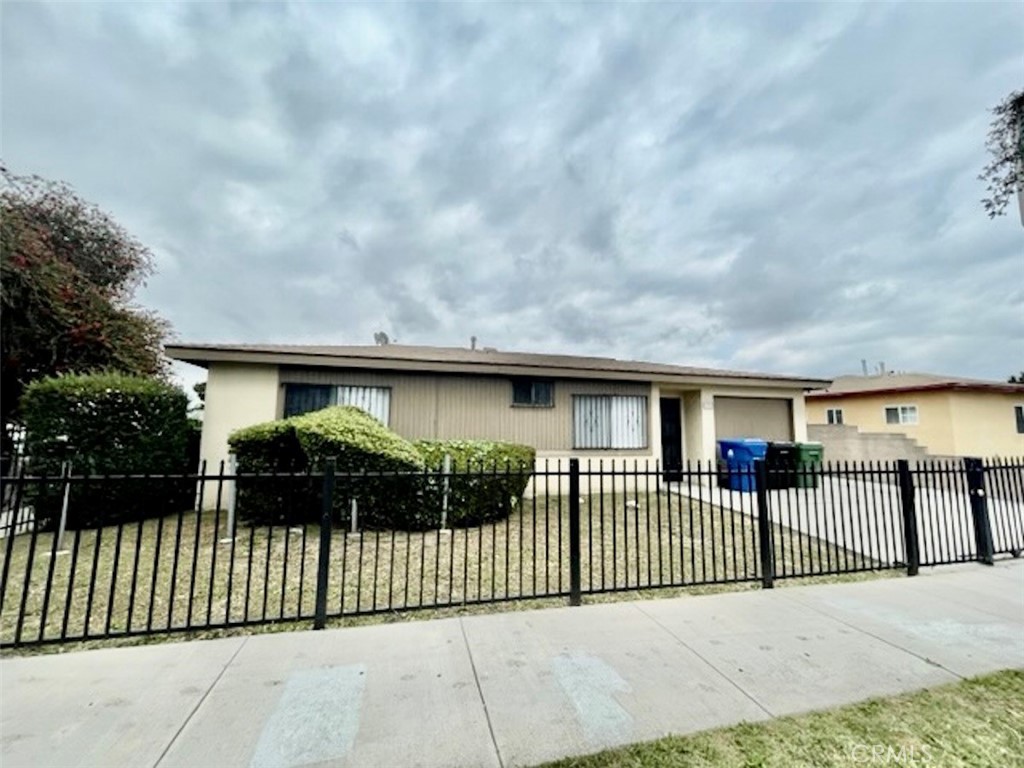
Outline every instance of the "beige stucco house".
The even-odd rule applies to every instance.
[[[929,454],[937,456],[1024,457],[1024,385],[923,374],[904,373],[869,376],[840,376],[826,389],[809,393],[806,406],[808,422],[813,434],[817,425],[855,427],[861,433],[905,435],[915,441]]]
[[[374,346],[306,346],[186,344],[167,346],[168,357],[208,369],[201,454],[211,467],[228,457],[228,435],[242,427],[334,404],[356,404],[408,439],[493,439],[526,443],[537,449],[539,462],[576,457],[611,460],[656,459],[669,469],[687,460],[713,460],[718,438],[752,436],[774,439],[806,439],[805,391],[829,384],[825,380],[584,357],[506,352],[495,350],[394,345]]]

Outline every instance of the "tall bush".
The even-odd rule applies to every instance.
[[[63,461],[71,461],[73,474],[165,474],[195,471],[187,463],[190,428],[187,415],[188,399],[183,391],[159,379],[113,373],[58,376],[36,381],[27,386],[21,405],[26,431],[26,452],[30,459],[28,470],[35,475],[59,476]],[[158,515],[190,506],[195,483],[182,480],[119,480],[108,483],[72,482],[67,519],[69,528],[97,526]],[[64,494],[59,483],[32,485],[32,501],[37,521],[46,528],[56,527]]]
[[[429,469],[442,470],[445,455],[451,457],[452,475],[445,481],[433,475],[426,501],[432,507],[440,509],[447,491],[448,523],[455,527],[477,525],[508,517],[521,499],[532,475],[537,451],[530,446],[503,442],[479,440],[422,440],[414,443]]]
[[[266,477],[245,477],[236,481],[236,511],[240,517],[256,524],[294,524],[312,522],[319,518],[320,508],[319,495],[322,484],[306,476],[313,470],[297,438],[293,418],[258,424],[235,431],[229,438],[229,444],[236,457],[237,472],[241,474],[275,473]],[[282,476],[282,473],[295,473],[294,477]]]
[[[351,499],[357,500],[361,524],[367,527],[417,528],[425,524],[420,520],[422,483],[420,477],[397,477],[394,473],[419,473],[423,467],[422,459],[411,443],[388,429],[362,410],[349,406],[337,406],[283,420],[257,425],[232,433],[229,443],[236,454],[239,473],[269,472],[301,473],[297,478],[272,478],[247,477],[238,481],[238,511],[240,516],[258,523],[285,523],[310,522],[319,516],[321,483],[300,475],[312,471],[321,472],[327,458],[335,458],[338,476],[334,498],[334,509],[338,519],[348,518]]]
[[[315,522],[321,513],[322,479],[309,477],[309,473],[322,473],[326,458],[336,458],[337,474],[334,498],[335,521],[349,522],[351,500],[357,501],[360,527],[417,530],[440,527],[446,497],[449,526],[477,525],[507,516],[522,496],[532,472],[536,452],[528,446],[488,441],[422,441],[412,444],[355,407],[339,406],[242,429],[232,434],[229,441],[242,476],[238,481],[237,510],[240,517],[259,524],[291,524]],[[445,454],[452,456],[452,475],[445,479],[440,471]],[[280,473],[295,473],[291,478]]]

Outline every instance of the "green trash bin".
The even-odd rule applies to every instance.
[[[809,442],[805,443],[796,443],[796,450],[797,454],[796,461],[798,469],[795,486],[799,488],[818,488],[818,475],[814,473],[819,472],[824,456],[824,448],[822,444],[817,442]]]

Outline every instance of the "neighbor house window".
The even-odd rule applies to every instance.
[[[577,449],[641,449],[647,447],[647,396],[609,396],[575,395],[573,399],[573,447]]]
[[[842,409],[838,408],[829,408],[827,411],[827,423],[830,425],[842,425],[844,422]]]
[[[1024,434],[1024,405],[1016,405],[1014,408],[1016,424],[1016,430],[1018,434]]]
[[[515,379],[512,383],[512,404],[516,406],[550,407],[554,406],[554,383],[546,380],[526,379]]]
[[[288,417],[322,409],[331,405],[351,405],[362,409],[386,426],[390,422],[390,388],[380,387],[286,384],[284,416]]]
[[[885,420],[887,425],[914,425],[918,423],[918,414],[917,407],[913,405],[901,405],[897,406],[889,406],[885,407]]]

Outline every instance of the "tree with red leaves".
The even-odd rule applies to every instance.
[[[2,412],[5,441],[8,425],[16,418],[18,401],[25,386],[31,381],[51,375],[104,370],[162,377],[168,369],[161,348],[169,326],[154,314],[133,304],[134,291],[152,271],[152,253],[98,207],[81,199],[69,186],[35,177],[18,176],[0,166],[0,257],[0,335],[2,339]]]
[[[1024,90],[1012,92],[999,104],[991,110],[993,114],[986,143],[986,147],[990,155],[990,161],[979,176],[980,180],[987,182],[989,196],[981,201],[990,218],[1002,215],[1015,193],[1020,196],[1022,223],[1024,223]]]

